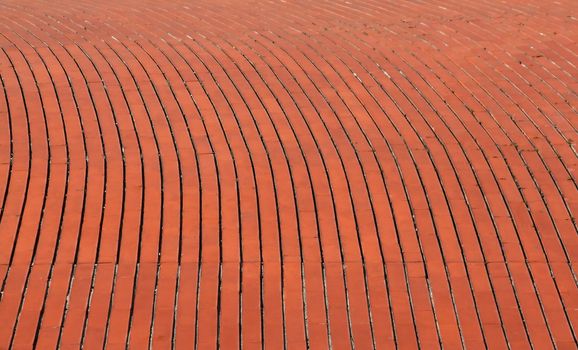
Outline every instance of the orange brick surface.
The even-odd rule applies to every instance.
[[[507,0],[243,0],[162,1],[158,0],[8,0],[0,2],[0,349],[146,349],[330,349],[578,349],[578,191],[576,179],[578,126],[578,0]]]

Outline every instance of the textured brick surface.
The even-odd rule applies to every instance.
[[[398,348],[576,349],[578,328],[577,134],[578,122],[578,2],[574,0],[469,0],[429,1],[355,0],[45,1],[0,1],[0,349],[153,348],[381,349]]]

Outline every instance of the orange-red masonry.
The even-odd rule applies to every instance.
[[[175,0],[6,0],[0,2],[0,349],[145,349],[394,349],[577,349],[578,326],[578,191],[577,187],[578,93],[578,0],[494,0]]]

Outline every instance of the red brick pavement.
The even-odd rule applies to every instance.
[[[578,2],[574,0],[410,0],[262,0],[136,1],[7,0],[0,2],[0,349],[193,348],[341,349],[404,348],[576,349],[578,318],[577,143],[578,113]]]

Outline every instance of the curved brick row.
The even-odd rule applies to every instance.
[[[399,348],[538,349],[576,348],[578,320],[577,150],[578,108],[578,4],[574,1],[321,1],[76,1],[3,1],[0,6],[0,348],[164,348],[372,349]]]

